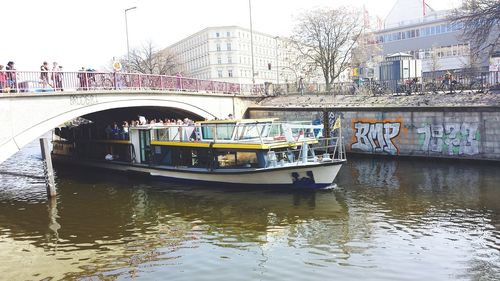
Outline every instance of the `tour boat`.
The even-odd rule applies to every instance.
[[[55,134],[60,138],[53,140],[53,158],[55,162],[71,163],[98,168],[145,174],[173,181],[198,184],[243,186],[247,187],[270,186],[305,188],[323,188],[332,184],[342,164],[347,161],[341,135],[331,138],[322,138],[323,126],[300,122],[279,122],[275,119],[243,119],[241,120],[221,120],[196,122],[189,125],[143,125],[130,127],[126,136],[122,136],[117,139],[104,139],[92,137],[91,130],[84,127],[58,129]]]

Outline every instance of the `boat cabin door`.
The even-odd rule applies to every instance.
[[[150,159],[151,145],[151,139],[150,130],[139,130],[139,141],[140,159],[140,163],[148,163]]]

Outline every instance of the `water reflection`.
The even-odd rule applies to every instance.
[[[348,202],[350,214],[350,218],[368,216],[366,220],[373,228],[376,235],[383,233],[381,241],[407,249],[399,255],[400,262],[404,262],[408,254],[425,256],[435,263],[425,268],[431,271],[435,268],[434,274],[442,274],[447,271],[437,265],[445,262],[444,257],[461,266],[448,268],[449,276],[443,278],[497,280],[500,276],[499,268],[500,262],[500,198],[498,166],[474,163],[452,163],[435,161],[385,160],[375,158],[371,159],[351,159],[349,166],[350,173],[342,173],[338,184],[346,186],[346,197],[353,201]],[[392,254],[391,258],[397,257],[400,250],[390,246],[386,246]],[[428,276],[432,279],[437,277]]]
[[[97,172],[92,170],[57,168],[57,200],[50,201],[45,198],[45,185],[36,177],[40,171],[35,169],[38,159],[25,153],[0,168],[0,192],[0,268],[5,280],[73,279],[86,278],[115,280],[128,278],[193,280],[234,279],[327,279],[358,280],[370,275],[370,279],[441,279],[497,279],[500,268],[499,182],[498,167],[476,164],[354,158],[340,171],[336,189],[316,192],[272,190],[246,190],[181,186],[118,174]]]

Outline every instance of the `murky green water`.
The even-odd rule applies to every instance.
[[[500,280],[500,167],[491,165],[419,160],[392,160],[353,158],[341,170],[334,189],[313,192],[268,190],[237,190],[180,186],[117,174],[57,168],[57,201],[49,202],[46,198],[38,146],[36,142],[0,166],[0,238],[0,280],[116,280],[132,279],[141,280],[489,280]]]

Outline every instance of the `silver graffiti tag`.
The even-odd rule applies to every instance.
[[[97,96],[92,94],[86,94],[84,95],[71,95],[70,98],[70,102],[69,100],[70,105],[91,105],[96,104],[98,103]]]

